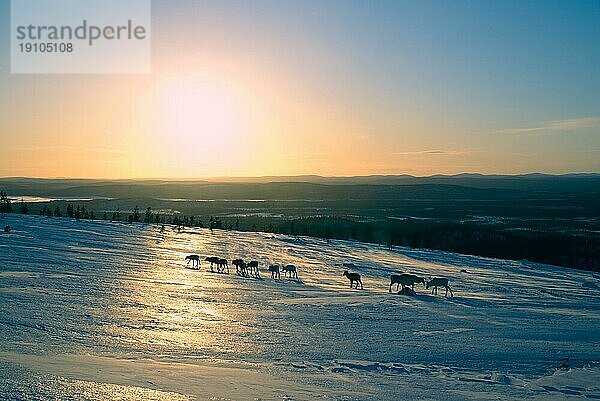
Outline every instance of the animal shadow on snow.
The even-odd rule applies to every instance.
[[[415,299],[426,302],[436,302],[438,297],[433,296],[429,294],[424,294],[414,291],[408,287],[404,287],[406,288],[395,293],[393,294],[403,297]]]
[[[295,284],[304,285],[305,283],[300,279],[287,279],[284,278],[280,279],[276,279],[272,281],[280,285],[287,285],[288,283]]]
[[[466,307],[484,308],[497,307],[501,306],[501,304],[507,304],[501,300],[491,300],[471,298],[456,296],[458,297],[447,298],[446,301],[450,303]],[[443,297],[437,297],[441,299]]]
[[[466,303],[468,304],[468,298],[456,297],[447,297],[432,295],[428,293],[424,293],[412,290],[410,287],[406,287],[399,291],[393,293],[393,294],[410,299],[414,299],[425,302],[447,302],[460,304],[464,303],[460,301],[467,301]],[[470,306],[480,306],[482,305],[467,305]],[[457,300],[459,302],[453,302]]]
[[[204,272],[206,273],[219,275],[223,275],[227,276],[232,274],[222,271],[224,272],[217,271],[205,270]]]

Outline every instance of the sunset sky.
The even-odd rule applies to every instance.
[[[340,176],[382,174],[527,173],[600,172],[600,1],[465,1],[152,1],[152,73],[139,75],[10,75],[9,42],[9,0],[0,0],[0,176],[119,178],[183,178],[311,174]]]

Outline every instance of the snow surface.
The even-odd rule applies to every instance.
[[[14,227],[10,234],[0,234],[0,399],[122,399],[126,400],[251,399],[396,399],[421,400],[600,399],[600,278],[592,273],[544,265],[405,248],[390,249],[358,243],[217,230],[189,229],[178,233],[169,228],[163,235],[156,226],[11,215],[0,222]],[[409,272],[429,277],[449,277],[455,297],[433,296],[419,283],[414,297],[388,293],[389,274],[393,272]],[[260,261],[263,279],[249,278],[210,272],[205,261],[199,270],[185,268],[184,256],[191,254]],[[298,265],[300,280],[271,280],[265,266],[276,263]],[[344,276],[344,263],[363,276],[364,290],[351,290]],[[568,357],[570,368],[556,369]]]

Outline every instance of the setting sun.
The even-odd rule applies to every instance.
[[[161,134],[173,145],[187,149],[194,149],[209,153],[214,152],[221,152],[230,144],[238,140],[243,128],[243,112],[239,101],[231,90],[224,85],[202,77],[176,79],[168,81],[164,86],[160,94],[161,100],[160,104],[161,108],[156,117],[161,120]]]

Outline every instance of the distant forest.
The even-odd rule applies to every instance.
[[[2,213],[20,213],[69,218],[172,225],[176,229],[195,227],[223,230],[257,231],[333,239],[353,240],[391,246],[406,246],[517,260],[528,260],[580,269],[600,271],[600,173],[556,175],[537,174],[513,176],[466,174],[453,176],[412,177],[408,176],[324,177],[313,176],[184,181],[0,178]]]
[[[85,206],[69,203],[65,209],[45,205],[34,214],[49,217],[65,217],[80,220],[104,220],[108,221],[168,225],[178,230],[187,227],[244,231],[257,231],[300,236],[307,236],[329,239],[353,240],[392,246],[435,249],[466,254],[517,260],[526,260],[586,270],[600,271],[600,239],[598,234],[582,234],[576,235],[557,232],[540,232],[536,229],[526,230],[501,230],[473,223],[449,221],[432,221],[410,218],[399,220],[371,221],[367,222],[332,216],[284,218],[238,217],[237,218],[205,216],[165,215],[153,212],[150,206],[142,211],[136,207],[130,211],[116,211],[112,212],[88,210]],[[17,213],[30,214],[30,205],[20,201],[16,206]],[[3,213],[11,213],[15,207],[3,205]]]

